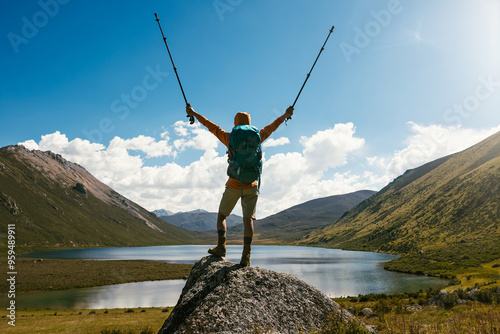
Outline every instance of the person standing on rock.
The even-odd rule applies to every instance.
[[[285,113],[270,124],[259,131],[251,125],[251,118],[249,113],[239,111],[234,118],[234,127],[231,133],[225,131],[202,115],[195,112],[189,103],[186,108],[187,116],[193,116],[223,143],[228,149],[229,158],[228,179],[219,207],[217,220],[218,242],[217,246],[209,249],[208,253],[221,257],[226,256],[226,217],[230,215],[237,202],[241,198],[244,228],[244,246],[240,265],[249,267],[250,263],[251,246],[254,232],[253,221],[256,217],[256,205],[259,193],[261,165],[260,159],[262,153],[260,144],[266,140],[285,120],[293,115],[294,108],[290,106]],[[241,163],[241,159],[248,161],[255,161],[255,167],[248,167]],[[251,153],[252,157],[245,156],[243,151]]]

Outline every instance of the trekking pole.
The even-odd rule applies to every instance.
[[[186,98],[182,85],[177,72],[177,68],[176,68],[172,57],[167,43],[166,38],[164,34],[158,18],[157,13],[155,13],[155,17],[162,35],[163,39],[169,55],[175,73],[186,105],[187,107],[189,103]],[[192,116],[187,115],[190,119],[190,124],[194,124],[194,117]]]
[[[311,69],[307,75],[305,80],[295,100],[292,105],[292,107],[294,107],[305,85],[308,80],[311,73],[324,48],[332,32],[333,32],[334,26],[332,26],[332,27],[329,31],[329,33],[318,55],[313,64]],[[285,120],[291,119],[291,117],[289,117]]]

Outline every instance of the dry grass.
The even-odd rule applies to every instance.
[[[497,305],[483,305],[475,302],[474,304],[457,306],[450,310],[447,310],[436,307],[425,308],[421,311],[410,313],[403,313],[399,314],[392,312],[384,315],[379,319],[375,320],[377,326],[380,330],[381,334],[386,333],[391,334],[395,333],[424,334],[442,334],[446,333],[455,334],[473,333],[478,334],[496,334],[500,333],[500,307]]]
[[[468,300],[463,304],[450,306],[439,302],[435,305],[428,305],[423,302],[422,296],[426,299],[433,296],[415,292],[412,297],[407,295],[377,296],[353,298],[346,298],[334,299],[343,306],[341,307],[354,309],[353,313],[357,313],[364,308],[368,307],[375,311],[373,315],[367,317],[359,316],[357,317],[366,324],[375,326],[380,334],[466,334],[500,334],[500,306],[498,302],[483,303]],[[414,308],[408,308],[411,304]]]
[[[171,312],[172,308],[165,309],[155,308],[138,308],[134,309],[89,310],[17,310],[16,317],[15,327],[8,325],[6,317],[7,311],[3,309],[0,312],[2,319],[0,326],[0,332],[8,334],[23,334],[27,333],[54,334],[70,333],[87,334],[112,333],[129,334],[142,334],[157,333],[160,328]]]
[[[88,310],[16,310],[16,327],[9,326],[6,319],[7,311],[3,309],[0,312],[1,319],[0,332],[9,334],[40,333],[52,334],[69,333],[89,334],[94,333],[146,334],[156,333],[170,314],[172,308],[165,309],[157,308],[138,308],[134,309]],[[380,334],[500,334],[500,306],[483,304],[475,302],[464,305],[458,305],[449,310],[435,306],[424,306],[421,311],[410,312],[397,307],[386,313],[375,311],[380,315],[366,318],[359,317],[366,325],[375,325]],[[357,310],[368,306],[376,309],[376,301],[351,303],[347,299],[340,303],[347,307],[354,304]],[[345,325],[342,329],[342,333],[362,333],[357,329]],[[332,331],[326,326],[324,330],[318,333],[337,333],[337,331]],[[255,331],[263,334],[267,331]],[[402,305],[408,301],[400,301]]]

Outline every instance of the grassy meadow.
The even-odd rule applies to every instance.
[[[500,293],[495,289],[489,289],[490,293],[481,294],[476,300],[465,299],[458,305],[453,294],[439,297],[439,291],[432,290],[409,293],[369,295],[333,299],[344,308],[348,309],[364,323],[375,327],[380,334],[461,334],[465,333],[484,334],[500,334]],[[135,309],[63,310],[38,310],[26,309],[16,310],[16,327],[7,325],[6,310],[0,310],[2,333],[37,333],[56,334],[60,333],[135,334],[148,334],[157,333],[173,308],[133,308]],[[298,332],[305,334],[361,334],[369,333],[355,323],[344,323],[333,317],[320,330]],[[271,333],[264,328],[254,327],[249,329],[248,333]],[[364,308],[371,308],[374,313],[364,316],[359,314]],[[465,298],[467,290],[455,294]],[[428,300],[435,300],[430,305]]]
[[[367,325],[372,325],[382,334],[421,334],[470,334],[493,334],[500,333],[500,289],[494,288],[487,288],[472,296],[468,293],[474,289],[465,290],[460,289],[448,294],[440,294],[438,290],[431,290],[409,293],[368,295],[356,297],[338,298],[334,299],[344,308],[349,310]],[[359,313],[366,308],[370,308],[374,313],[364,316]],[[363,333],[363,331],[354,331],[344,327],[345,331],[339,333]],[[322,333],[337,333],[326,330]]]
[[[171,312],[172,308],[135,308],[130,309],[90,310],[39,310],[25,309],[17,310],[16,315],[16,326],[11,326],[7,324],[7,311],[2,309],[0,313],[2,320],[0,327],[2,333],[22,334],[29,333],[60,334],[64,333],[93,334],[148,334],[157,333],[160,328]]]
[[[176,264],[147,261],[100,261],[73,259],[46,259],[40,260],[29,258],[16,258],[16,265],[17,274],[16,292],[46,291],[90,287],[133,282],[174,279],[187,279],[193,265],[187,264]],[[8,291],[7,281],[2,279],[0,283],[0,291]]]

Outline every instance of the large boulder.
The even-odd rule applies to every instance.
[[[318,329],[333,316],[346,321],[351,320],[359,321],[320,291],[291,275],[268,270],[257,267],[244,267],[221,258],[206,256],[196,263],[191,272],[177,304],[158,334],[189,333],[246,333],[256,331],[270,333],[297,333],[303,330]],[[370,328],[366,328],[371,332],[376,332]]]

